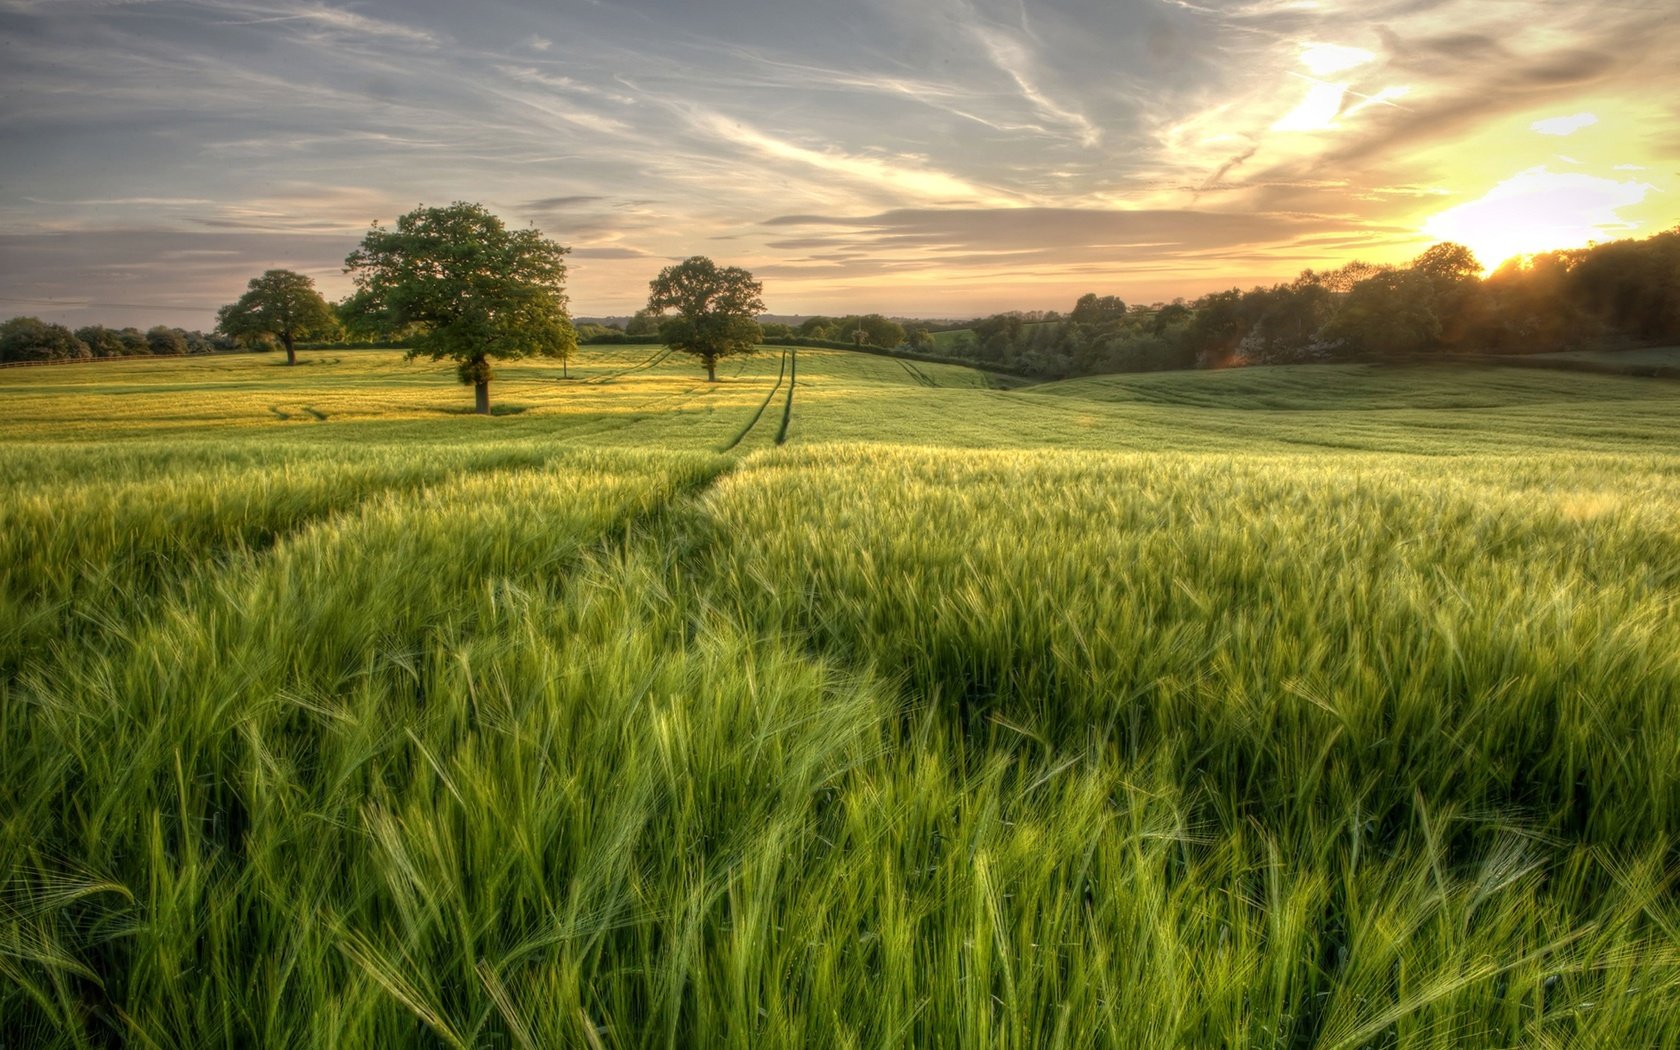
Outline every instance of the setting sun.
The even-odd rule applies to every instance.
[[[1429,220],[1423,229],[1432,239],[1457,242],[1470,248],[1489,271],[1513,256],[1577,247],[1626,236],[1639,225],[1620,216],[1621,209],[1643,202],[1653,188],[1649,183],[1617,180],[1575,173],[1559,173],[1536,167],[1501,182],[1481,198],[1443,211]]]

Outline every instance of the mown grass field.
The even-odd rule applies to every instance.
[[[694,364],[635,347],[588,351],[564,381],[549,362],[506,366],[491,390],[501,416],[477,418],[449,369],[378,351],[317,353],[295,370],[260,356],[0,371],[0,566],[0,1045],[279,1046],[1431,1047],[1680,1045],[1680,383],[1515,369],[1312,367],[1106,377],[1002,391],[966,369],[814,349],[731,362],[713,387]]]
[[[1538,356],[1551,359],[1576,360],[1610,364],[1680,367],[1680,347],[1650,347],[1641,349],[1610,351],[1570,351]]]

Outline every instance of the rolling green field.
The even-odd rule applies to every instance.
[[[1536,355],[1542,358],[1581,361],[1618,365],[1680,367],[1680,347],[1651,347],[1639,349],[1610,351],[1570,351],[1550,354]]]
[[[0,370],[0,1037],[0,1046],[903,1047],[1423,1047],[1680,1046],[1680,383],[1510,368],[1323,366],[1101,377],[1006,390],[967,369],[816,349],[726,361],[714,386],[694,362],[647,347],[587,349],[565,379],[551,361],[505,365],[490,390],[499,415],[479,418],[451,370],[382,351],[316,351],[294,370],[262,355]]]

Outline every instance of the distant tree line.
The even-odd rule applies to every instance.
[[[1211,293],[1194,300],[1131,306],[1114,296],[1084,295],[1068,314],[1008,312],[968,322],[963,331],[949,334],[950,325],[932,326],[924,340],[938,340],[938,352],[975,363],[1043,377],[1252,364],[1390,360],[1472,353],[1521,354],[1573,349],[1607,349],[1680,342],[1680,231],[1679,227],[1643,240],[1627,240],[1511,260],[1484,279],[1475,256],[1461,245],[1438,243],[1402,267],[1353,262],[1330,271],[1305,270],[1292,282]],[[919,330],[912,325],[905,346],[916,350]]]
[[[837,318],[820,316],[809,317],[797,326],[777,325],[766,326],[766,335],[791,335],[846,344],[890,348],[907,345],[909,336],[905,325],[879,314],[851,315]]]
[[[879,314],[837,317],[815,316],[807,318],[797,325],[775,322],[764,322],[759,325],[762,337],[778,341],[793,338],[808,340],[814,345],[829,343],[847,346],[867,346],[890,350],[909,345],[914,333],[908,332],[904,324]],[[648,307],[636,313],[622,328],[616,325],[583,324],[578,326],[580,342],[590,344],[632,343],[653,340],[661,333],[662,314]]]
[[[0,324],[0,363],[80,360],[143,356],[181,356],[234,349],[235,343],[228,338],[159,325],[144,331],[134,327],[115,329],[99,325],[90,325],[73,330],[64,325],[43,321],[35,317],[19,316]]]

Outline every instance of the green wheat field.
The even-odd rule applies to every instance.
[[[273,1047],[1660,1047],[1680,1040],[1680,383],[1516,368],[1327,366],[1113,376],[1028,387],[961,368],[817,349],[728,360],[713,386],[690,358],[623,346],[500,368],[493,419],[477,417],[451,369],[376,350],[223,356],[0,371],[0,1046]]]

